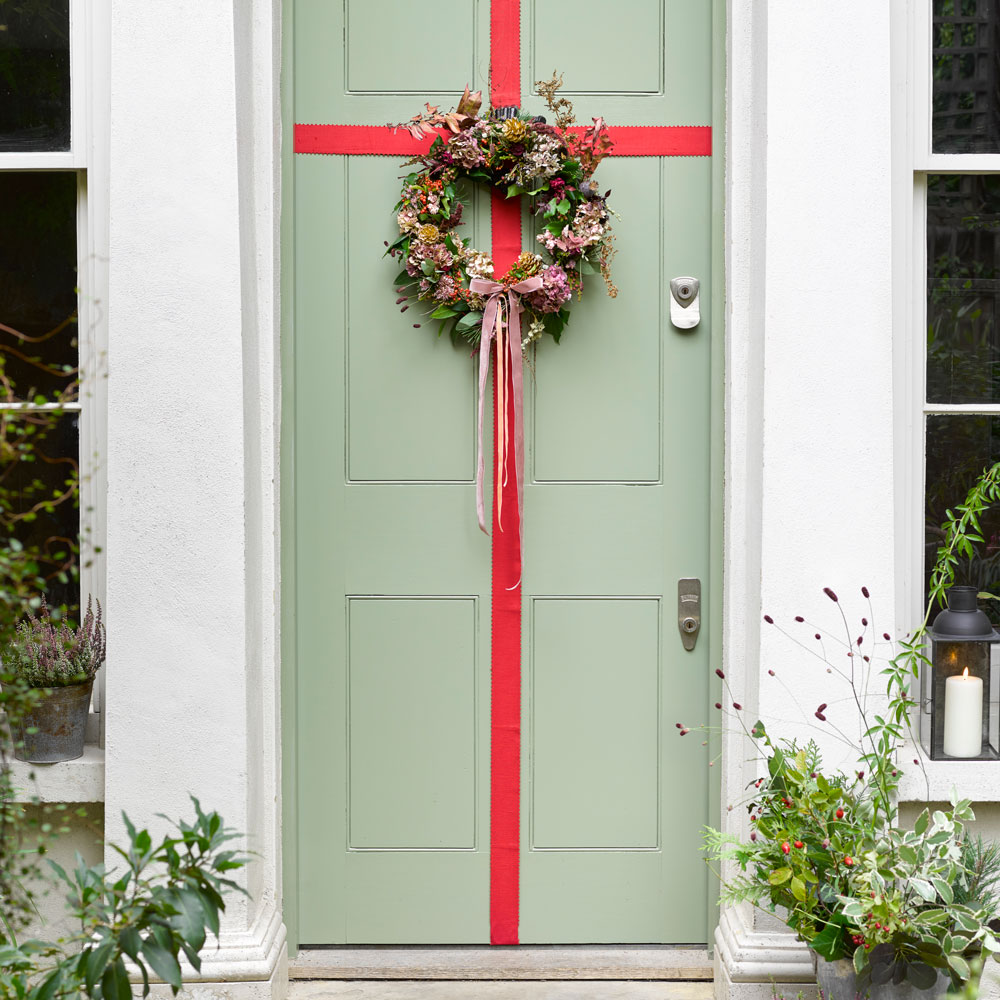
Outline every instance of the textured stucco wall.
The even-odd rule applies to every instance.
[[[63,830],[47,847],[46,857],[60,866],[71,876],[76,864],[76,853],[80,854],[90,866],[103,862],[103,834],[104,812],[102,805],[93,803],[80,804],[66,803],[58,807],[53,804],[26,807],[29,818],[34,821],[51,823],[56,829]],[[67,888],[42,861],[43,878],[31,884],[36,896],[37,918],[21,936],[24,940],[33,937],[51,941],[77,932],[80,928],[68,915],[66,903]]]

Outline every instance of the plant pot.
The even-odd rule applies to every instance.
[[[898,984],[889,983],[871,985],[862,991],[858,991],[853,962],[849,959],[843,959],[832,962],[817,958],[817,982],[825,1000],[887,1000],[927,1000],[944,996],[951,984],[950,978],[939,971],[936,983],[926,989],[917,989],[908,981]]]
[[[83,754],[86,724],[93,684],[92,680],[83,683],[47,689],[41,701],[23,717],[14,734],[16,742],[14,754],[16,759],[33,763],[51,763],[75,759]]]

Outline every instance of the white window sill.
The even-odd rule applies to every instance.
[[[904,773],[898,788],[898,801],[903,802],[949,802],[954,787],[960,797],[976,802],[1000,801],[1000,761],[970,761],[924,760],[924,769],[912,763],[912,748],[906,748],[899,753],[903,763]]]
[[[25,802],[36,798],[43,802],[62,802],[69,803],[102,802],[104,797],[105,752],[103,748],[92,744],[87,744],[81,757],[74,760],[48,764],[33,764],[16,760],[11,762],[14,782],[18,790],[18,798]]]

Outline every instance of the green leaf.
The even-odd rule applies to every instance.
[[[949,954],[946,956],[949,967],[964,981],[968,981],[971,975],[971,971],[968,964],[964,958],[957,954]]]
[[[196,951],[201,949],[205,942],[205,915],[200,898],[197,893],[190,889],[182,888],[177,892],[179,907],[182,911],[183,919],[179,921],[181,925],[179,928],[182,938],[193,946]]]
[[[954,895],[951,886],[944,880],[940,878],[931,878],[930,880],[937,893],[946,904],[951,904],[954,900]]]
[[[148,938],[142,945],[141,951],[155,973],[167,983],[178,988],[182,986],[181,970],[176,958],[167,950]]]
[[[461,317],[456,324],[456,328],[460,333],[471,329],[481,324],[483,316],[481,312],[470,311]]]
[[[459,315],[457,311],[444,304],[441,304],[436,307],[430,315],[430,318],[435,319],[447,319]]]
[[[561,214],[565,214],[569,212],[570,206],[570,202],[565,198],[560,200],[557,206],[557,211]]]
[[[842,929],[839,924],[830,921],[809,943],[810,948],[827,961],[831,961],[840,955],[840,942]]]
[[[791,880],[791,890],[792,894],[798,901],[803,902],[806,898],[806,891],[805,886],[802,880],[796,876],[793,876]]]
[[[123,960],[119,958],[115,963],[106,969],[101,981],[101,990],[104,1000],[131,1000],[131,990]]]
[[[853,957],[853,965],[856,973],[860,974],[864,967],[866,958],[864,948],[859,945],[855,950]]]
[[[774,886],[780,885],[789,880],[792,876],[790,867],[781,867],[771,872],[768,876],[768,883]]]
[[[914,825],[914,831],[917,835],[922,836],[925,834],[929,826],[930,815],[929,810],[925,808],[917,819]]]
[[[63,975],[63,971],[60,967],[56,967],[44,982],[40,989],[34,995],[33,1000],[50,1000],[55,996],[56,992],[62,984]]]
[[[141,944],[141,939],[137,930],[134,926],[126,925],[120,932],[118,938],[120,947],[125,954],[135,962],[139,962],[139,951]]]
[[[116,941],[112,938],[107,940],[97,947],[87,952],[85,958],[84,979],[88,990],[92,990],[97,982],[101,979],[105,972]]]

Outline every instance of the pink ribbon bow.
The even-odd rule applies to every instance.
[[[497,412],[497,464],[495,483],[498,526],[502,532],[502,487],[506,482],[508,449],[507,408],[511,401],[514,408],[514,452],[519,512],[523,520],[523,479],[524,457],[522,349],[520,329],[521,296],[538,290],[542,285],[542,276],[534,276],[509,287],[487,279],[475,278],[470,281],[470,291],[489,297],[484,311],[480,347],[479,380],[477,499],[478,522],[482,532],[488,533],[485,525],[484,488],[485,461],[483,447],[483,429],[485,385],[490,363],[490,350],[493,339],[497,340],[497,390],[500,396]],[[512,401],[507,400],[507,366],[511,374]]]

